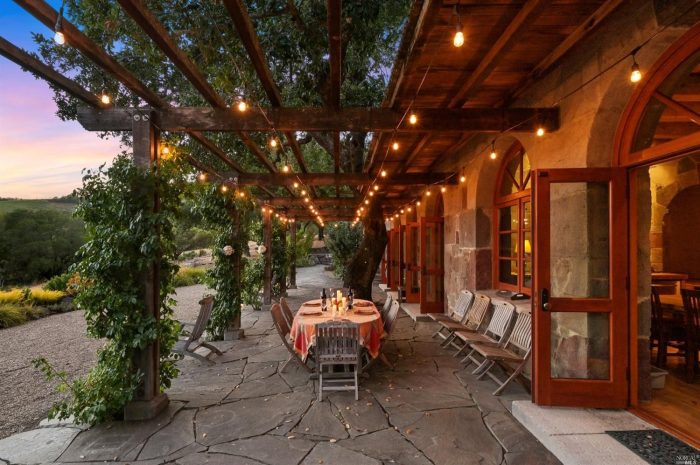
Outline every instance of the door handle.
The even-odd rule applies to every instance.
[[[551,305],[549,302],[549,292],[547,288],[542,288],[540,292],[540,300],[542,308],[543,311],[547,311],[551,310]]]

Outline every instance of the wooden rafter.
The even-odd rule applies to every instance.
[[[550,3],[549,0],[528,0],[523,6],[519,7],[519,11],[480,62],[476,69],[469,72],[466,82],[460,79],[460,88],[449,94],[446,106],[450,108],[458,108],[464,105],[466,101],[476,93],[486,79],[501,61],[510,49],[521,37],[523,33],[532,22],[544,9]]]
[[[238,183],[242,185],[284,185],[289,186],[299,181],[307,186],[339,185],[356,186],[368,185],[374,182],[374,177],[364,173],[311,173],[290,175],[286,174],[275,174],[243,173],[238,176]],[[455,182],[453,173],[407,173],[400,176],[387,178],[381,182],[397,186],[427,185],[441,182],[452,175],[452,178],[445,182],[451,184]]]
[[[514,101],[528,89],[535,82],[542,77],[548,71],[566,54],[624,2],[624,0],[607,0],[571,33],[553,50],[541,61],[536,65],[528,75],[516,88],[517,89],[507,100],[507,102]]]
[[[173,107],[159,110],[161,129],[171,131],[249,131],[270,132],[272,128],[296,131],[321,132],[332,131],[393,132],[404,114],[388,108],[343,108],[335,110],[328,108],[270,108],[259,111],[254,109],[240,115],[226,110],[195,107]],[[559,128],[559,108],[464,108],[459,109],[419,109],[420,121],[417,125],[402,124],[397,131],[403,133],[462,133],[466,131],[500,132],[510,128],[514,132],[531,132],[541,125],[550,133]],[[113,108],[104,110],[84,109],[79,112],[79,120],[87,130],[123,130],[129,123],[131,109]]]
[[[98,96],[84,89],[81,85],[57,72],[53,69],[35,58],[28,53],[11,43],[4,38],[0,36],[0,54],[27,70],[42,78],[66,92],[74,96],[92,107],[98,108],[103,106]]]
[[[281,94],[273,78],[264,54],[246,7],[242,0],[224,0],[224,5],[233,21],[240,38],[248,54],[254,69],[271,103],[272,107],[282,107],[282,101]],[[305,173],[308,169],[305,163],[302,152],[297,141],[294,133],[290,131],[284,132],[288,144],[302,172]]]
[[[74,47],[97,65],[117,79],[135,94],[154,107],[161,109],[168,108],[169,104],[157,94],[149,89],[130,72],[115,60],[95,43],[64,18],[62,22],[64,35],[66,39],[66,43]],[[27,11],[49,28],[54,27],[58,14],[52,7],[42,0],[14,0],[18,5]],[[190,136],[201,143],[205,137],[189,131]],[[221,158],[222,151],[214,152],[217,157]],[[227,156],[221,159],[229,165]]]
[[[405,173],[415,159],[421,152],[424,148],[431,140],[431,134],[426,133],[421,135],[417,141],[413,145],[408,155],[402,162],[398,170],[399,173]]]

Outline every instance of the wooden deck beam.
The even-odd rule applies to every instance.
[[[172,107],[159,110],[160,128],[169,131],[225,131],[268,132],[274,130],[319,132],[334,131],[393,132],[402,116],[402,112],[383,108],[343,108],[339,109],[302,107],[298,108],[271,108],[263,109],[266,115],[257,110],[252,109],[243,115],[229,110],[194,107]],[[397,132],[412,133],[461,133],[466,131],[499,132],[515,127],[512,132],[531,132],[541,125],[550,133],[559,129],[559,108],[465,108],[460,109],[417,109],[419,124],[413,125],[405,124],[398,128]],[[113,108],[109,109],[79,109],[78,121],[88,130],[97,131],[128,130],[132,109]]]
[[[375,178],[369,174],[361,173],[342,173],[338,174],[332,173],[266,174],[254,173],[243,173],[238,176],[238,185],[291,186],[297,181],[307,186],[341,185],[354,186],[368,185],[374,182]],[[447,178],[453,176],[445,183],[453,185],[456,181],[452,173],[406,173],[382,180],[382,183],[398,186],[414,186],[441,183]]]

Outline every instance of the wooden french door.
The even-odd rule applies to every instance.
[[[408,303],[416,303],[420,302],[420,226],[418,222],[410,222],[406,224],[404,251],[405,269],[405,279],[404,283],[405,291],[405,298]]]
[[[444,286],[443,279],[444,275],[443,262],[444,257],[443,236],[443,219],[439,217],[422,217],[420,223],[420,238],[421,242],[420,249],[420,305],[421,313],[443,312],[444,308]]]
[[[401,236],[398,228],[395,228],[390,231],[390,239],[389,244],[390,250],[389,252],[390,280],[389,284],[391,289],[397,290],[401,283],[401,271],[400,267],[401,263]]]
[[[535,404],[546,405],[613,408],[627,407],[628,402],[628,310],[627,303],[628,249],[626,175],[623,169],[592,168],[538,170],[534,172],[535,249],[535,267],[533,293],[533,393]]]

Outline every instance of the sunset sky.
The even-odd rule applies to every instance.
[[[111,139],[105,140],[98,138],[96,134],[85,131],[76,121],[64,122],[57,117],[53,94],[47,83],[22,70],[18,65],[0,56],[0,197],[47,198],[69,194],[80,185],[82,168],[94,168],[111,159],[120,151],[118,141]],[[47,28],[10,0],[0,0],[0,29],[2,36],[19,47],[29,51],[37,51],[30,32],[52,33]],[[60,1],[50,0],[49,3],[58,9]]]

